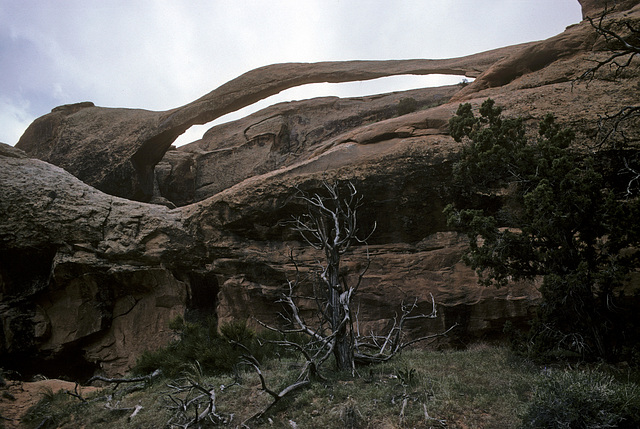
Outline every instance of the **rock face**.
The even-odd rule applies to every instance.
[[[296,63],[271,65],[248,72],[195,101],[179,108],[164,112],[153,112],[136,109],[112,109],[96,107],[88,102],[54,108],[51,113],[38,119],[29,127],[16,146],[41,159],[64,168],[85,182],[107,193],[141,201],[149,201],[153,191],[153,169],[176,138],[192,125],[210,122],[225,114],[239,109],[288,88],[315,82],[344,82],[407,74],[447,74],[477,76],[496,60],[513,51],[514,46],[462,58],[441,60],[351,61],[308,64]]]
[[[26,157],[24,153],[5,145],[0,153],[0,182],[2,186],[0,236],[2,241],[0,270],[3,362],[27,372],[30,368],[22,368],[26,358],[52,358],[42,365],[43,370],[75,363],[77,372],[91,372],[99,366],[108,372],[121,372],[135,362],[136,353],[156,342],[165,343],[172,337],[166,325],[169,319],[183,313],[187,300],[185,284],[174,275],[178,267],[161,263],[170,260],[188,262],[188,254],[195,245],[184,227],[179,213],[173,213],[164,207],[134,202],[107,195],[85,184],[58,167]]]
[[[360,291],[360,322],[362,330],[383,328],[403,300],[417,300],[420,310],[430,311],[430,293],[436,298],[440,317],[423,325],[409,326],[413,336],[460,324],[450,342],[461,344],[500,337],[505,320],[524,324],[534,311],[539,298],[534,284],[522,283],[499,289],[479,287],[474,273],[460,262],[465,240],[447,228],[441,209],[451,200],[450,171],[460,147],[447,133],[447,122],[462,101],[477,105],[492,96],[509,116],[522,116],[532,124],[551,111],[563,123],[579,127],[585,139],[596,129],[598,116],[637,102],[638,69],[632,70],[615,82],[594,79],[589,85],[573,83],[603,46],[586,20],[550,39],[450,60],[362,61],[274,65],[251,71],[193,102],[167,112],[99,108],[90,103],[62,106],[34,121],[15,148],[0,144],[0,354],[4,365],[21,371],[82,377],[99,370],[113,376],[125,373],[142,351],[165,344],[172,338],[167,323],[177,315],[214,312],[221,323],[234,319],[273,321],[278,308],[274,302],[293,271],[288,252],[293,251],[301,270],[312,270],[319,255],[304,245],[280,222],[300,210],[293,197],[298,189],[313,192],[320,189],[322,180],[352,181],[366,198],[359,222],[364,230],[378,224],[369,244],[372,263]],[[347,99],[323,98],[276,105],[242,119],[210,129],[200,141],[172,149],[173,140],[191,125],[205,122],[290,87],[310,82],[364,80],[393,74],[453,73],[476,78],[471,84]],[[367,249],[356,246],[343,262],[344,276],[358,276]],[[617,11],[617,19],[640,20],[640,6]],[[415,112],[399,111],[400,101],[409,98],[415,100]],[[595,11],[603,2],[583,1],[584,13]]]
[[[612,9],[617,12],[631,9],[637,4],[637,0],[617,0],[613,2],[601,0],[578,0],[581,6],[583,19],[588,17],[595,18],[599,17],[605,9]]]
[[[398,107],[401,100],[409,98],[415,100],[418,109],[436,106],[445,102],[459,90],[458,86],[409,91],[364,98],[341,99],[333,97],[279,104],[263,110],[246,118],[216,127],[206,133],[201,141],[170,151],[156,167],[157,190],[154,198],[165,198],[178,206],[200,201],[247,179],[298,164],[321,156],[335,146],[348,141],[362,145],[402,136],[409,136],[413,130],[411,126],[422,129],[421,134],[442,134],[447,128],[447,115],[437,119],[432,113],[429,123],[424,121],[424,115],[420,114],[408,122],[406,117],[399,122],[390,120],[398,117]],[[389,129],[382,131],[377,129],[367,138],[367,130],[385,120]],[[357,135],[351,132],[358,129]]]

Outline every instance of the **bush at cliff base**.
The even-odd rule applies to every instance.
[[[278,340],[277,333],[269,332],[257,334],[243,322],[239,321],[222,324],[218,333],[216,318],[210,318],[196,322],[187,322],[181,316],[170,322],[170,328],[180,337],[166,347],[153,351],[145,351],[137,361],[133,370],[134,374],[149,374],[158,369],[162,370],[164,375],[171,378],[180,375],[188,366],[197,362],[204,373],[210,375],[231,373],[240,361],[243,354],[251,353],[259,362],[277,356],[286,356],[292,352],[275,346],[272,340]],[[289,338],[293,341],[300,340],[296,338]]]
[[[640,387],[634,383],[617,381],[611,376],[599,371],[551,371],[539,381],[535,389],[533,398],[526,412],[522,417],[522,428],[640,428]]]

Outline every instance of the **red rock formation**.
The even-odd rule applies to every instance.
[[[440,60],[347,61],[343,62],[275,64],[250,71],[189,104],[166,112],[153,112],[136,109],[119,109],[99,108],[87,103],[58,107],[49,114],[38,119],[29,127],[16,146],[34,156],[64,168],[85,182],[110,194],[140,201],[150,201],[153,191],[153,169],[177,137],[193,125],[208,123],[225,114],[239,109],[288,88],[314,82],[345,82],[405,74],[448,74],[476,76],[497,60],[517,48],[509,47],[461,58]]]
[[[582,8],[582,15],[583,19],[588,17],[595,18],[600,16],[605,9],[613,10],[617,12],[623,11],[631,9],[638,4],[638,0],[617,0],[613,1],[607,0],[578,0]]]
[[[450,167],[460,147],[447,134],[447,122],[462,100],[477,105],[489,96],[505,107],[506,116],[521,116],[533,123],[551,111],[562,123],[578,126],[584,138],[595,129],[599,115],[636,102],[639,73],[635,68],[615,82],[595,80],[588,85],[573,83],[603,46],[585,20],[553,38],[457,59],[272,65],[249,72],[188,105],[166,112],[100,108],[88,103],[61,107],[34,122],[18,144],[23,151],[0,144],[0,354],[5,363],[18,367],[29,355],[41,370],[60,371],[60,362],[71,362],[89,372],[100,368],[110,374],[122,374],[143,348],[157,347],[169,340],[168,320],[188,308],[216,312],[221,320],[253,316],[268,321],[275,313],[274,301],[291,270],[287,249],[294,249],[302,269],[310,269],[318,257],[279,222],[300,209],[291,202],[296,187],[313,192],[323,179],[353,181],[365,197],[361,225],[379,224],[370,244],[373,261],[361,290],[362,327],[380,327],[404,299],[418,298],[420,306],[429,306],[429,292],[435,296],[441,317],[423,326],[413,326],[414,333],[438,331],[456,321],[461,326],[456,335],[460,343],[499,336],[504,320],[526,321],[539,298],[532,284],[515,284],[500,290],[478,287],[473,273],[459,261],[464,241],[447,228],[441,210],[450,199]],[[201,141],[168,151],[175,137],[193,124],[202,123],[291,86],[312,82],[360,80],[395,74],[445,72],[477,77],[472,84],[350,99],[328,98],[277,105],[238,121],[210,129]],[[346,276],[356,274],[365,249],[357,247],[344,263]],[[397,105],[404,96],[416,99],[418,111],[398,117]],[[639,21],[639,6],[612,17]],[[178,208],[142,203],[134,199],[175,204]],[[596,2],[582,2],[586,11],[594,10]]]

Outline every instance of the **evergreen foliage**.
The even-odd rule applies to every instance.
[[[454,168],[454,182],[458,189],[458,201],[445,209],[449,225],[469,235],[469,248],[464,261],[476,270],[481,284],[503,286],[514,280],[541,278],[542,303],[537,321],[525,343],[527,349],[545,353],[553,350],[574,353],[583,358],[618,358],[637,344],[639,323],[624,289],[631,273],[640,266],[637,249],[640,236],[640,204],[638,198],[621,197],[597,168],[595,157],[572,149],[574,133],[557,125],[552,115],[547,115],[540,124],[538,138],[529,138],[522,119],[502,119],[501,109],[490,98],[482,104],[477,118],[469,104],[462,104],[450,122],[450,132],[456,141],[466,141],[461,156]]]
[[[260,361],[280,355],[287,355],[288,351],[269,342],[281,339],[279,334],[265,331],[259,336],[243,322],[238,321],[222,324],[218,334],[216,320],[212,318],[197,322],[187,322],[181,316],[171,322],[170,327],[177,334],[178,338],[166,347],[153,351],[145,351],[138,360],[133,370],[134,374],[149,374],[158,369],[162,370],[163,374],[168,377],[177,377],[187,368],[197,362],[204,373],[210,375],[231,373],[240,360],[241,356],[248,350]],[[246,349],[233,345],[236,343],[242,344]],[[296,341],[300,339],[296,337],[290,341]]]

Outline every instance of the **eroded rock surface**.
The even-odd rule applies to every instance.
[[[422,112],[410,118],[398,118],[398,108],[401,100],[409,98],[415,100],[417,109],[421,111],[446,102],[459,90],[459,86],[432,88],[368,97],[343,99],[331,97],[279,104],[263,110],[240,120],[217,126],[206,133],[200,141],[168,152],[155,169],[158,186],[156,197],[165,198],[179,206],[202,200],[247,179],[315,159],[339,144],[349,141],[353,143],[367,144],[399,137],[409,137],[416,127],[426,134],[441,134],[446,131],[448,112],[437,121],[430,112],[431,122],[425,121]],[[395,118],[400,122],[387,121],[389,130],[379,131],[380,122]],[[378,128],[367,138],[367,130],[374,126]]]
[[[100,370],[114,376],[127,370],[142,351],[169,342],[168,320],[192,311],[216,314],[221,322],[236,319],[274,321],[279,293],[294,271],[288,256],[292,249],[302,271],[314,268],[319,255],[302,245],[282,221],[301,209],[293,198],[298,189],[313,192],[320,189],[322,180],[352,181],[365,198],[360,224],[364,230],[378,224],[370,243],[372,262],[360,292],[362,330],[382,328],[402,302],[417,299],[420,310],[430,311],[430,293],[437,301],[440,318],[409,328],[414,336],[460,324],[451,341],[461,344],[498,337],[506,320],[525,324],[538,301],[535,285],[526,282],[499,289],[479,287],[474,273],[460,262],[465,240],[446,227],[442,209],[451,200],[450,169],[460,148],[447,133],[447,122],[462,101],[478,105],[489,96],[505,108],[506,116],[522,116],[532,125],[551,111],[562,123],[581,128],[580,138],[592,137],[600,114],[614,112],[622,105],[638,103],[639,72],[635,67],[616,81],[594,80],[589,85],[573,82],[591,63],[603,46],[586,20],[550,39],[451,60],[367,61],[274,65],[251,71],[189,104],[166,112],[99,108],[90,103],[62,106],[34,122],[15,148],[0,144],[0,352],[4,363],[28,372],[25,362],[38,363],[38,371],[58,375],[72,364],[78,377]],[[323,81],[338,82],[409,73],[456,73],[477,78],[470,84],[348,99],[324,98],[276,105],[241,120],[209,129],[201,141],[171,149],[174,139],[192,124],[203,123],[294,85]],[[365,260],[365,249],[356,246],[343,265],[345,276],[356,276]],[[616,14],[617,19],[640,20],[638,1]],[[399,115],[399,102],[413,97],[417,111]],[[604,3],[584,0],[585,13],[590,13]]]
[[[581,5],[583,18],[590,17],[594,19],[599,17],[605,9],[610,10],[612,9],[618,12],[631,9],[638,4],[636,0],[617,0],[614,2],[599,0],[578,0]]]
[[[422,60],[358,61],[312,63],[292,63],[272,65],[253,70],[225,84],[199,99],[182,107],[163,112],[154,112],[138,109],[114,109],[97,107],[89,102],[57,107],[49,114],[38,119],[29,127],[16,146],[34,156],[64,168],[85,182],[110,194],[140,201],[150,201],[153,193],[153,169],[176,138],[192,125],[203,124],[291,87],[318,82],[344,82],[373,79],[381,77],[408,74],[451,74],[475,77],[498,59],[518,48],[509,47],[457,59]]]
[[[185,228],[180,214],[161,206],[139,203],[107,195],[87,185],[60,168],[25,156],[19,150],[5,147],[0,152],[0,212],[2,220],[0,224],[0,271],[3,362],[27,372],[23,365],[39,358],[52,358],[40,367],[61,367],[73,363],[78,364],[77,372],[92,371],[99,365],[107,372],[121,373],[134,362],[137,350],[168,341],[171,335],[167,325],[169,319],[183,313],[187,301],[185,285],[174,275],[182,263],[193,265],[189,250],[197,246]],[[188,278],[188,271],[180,271],[180,275]]]

